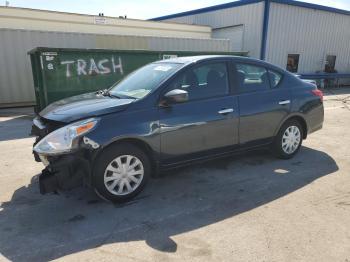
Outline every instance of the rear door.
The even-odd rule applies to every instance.
[[[235,85],[238,95],[240,115],[239,136],[240,144],[268,143],[270,142],[282,120],[289,114],[291,106],[291,94],[290,89],[283,85],[283,77],[282,73],[269,69],[259,64],[249,63],[237,63],[235,65]]]
[[[162,163],[167,164],[175,162],[183,161],[203,156],[230,148],[238,143],[238,106],[237,97],[232,95],[230,90],[228,71],[227,67],[228,63],[224,61],[218,62],[210,62],[202,63],[189,69],[177,77],[169,86],[164,93],[174,89],[182,89],[187,91],[189,95],[189,101],[184,103],[173,104],[168,107],[159,107],[159,114],[161,141]]]

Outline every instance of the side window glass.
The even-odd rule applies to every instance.
[[[237,75],[237,79],[239,87],[239,89],[241,93],[258,91],[262,91],[266,90],[270,88],[269,77],[267,70],[263,67],[248,64],[238,63],[236,65]]]
[[[195,100],[221,96],[229,93],[229,88],[227,72],[226,64],[221,62],[222,63],[212,63],[199,66],[190,69],[178,76],[167,90],[178,89],[186,90],[189,95],[189,100]]]
[[[271,88],[275,88],[280,83],[282,76],[281,74],[277,72],[272,70],[268,70],[270,80]]]
[[[186,75],[184,74],[180,74],[182,75],[177,76],[173,82],[172,82],[168,88],[168,91],[175,89],[179,89],[186,90],[189,88],[190,88],[191,84],[189,81],[186,81]]]

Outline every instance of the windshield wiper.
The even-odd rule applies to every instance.
[[[123,98],[128,99],[132,99],[136,100],[137,98],[132,96],[124,95],[126,94],[121,94],[120,97]]]
[[[98,94],[105,96],[108,96],[112,98],[116,98],[121,99],[121,97],[113,94],[111,93],[110,92],[108,89],[103,89],[105,90],[100,90],[95,93]]]
[[[122,94],[118,94],[118,95],[112,93],[107,89],[105,89],[103,90],[96,91],[96,95],[97,94],[105,96],[108,96],[112,98],[125,99],[132,99],[136,100],[138,98]]]

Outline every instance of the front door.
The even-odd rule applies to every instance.
[[[230,148],[238,143],[238,103],[236,96],[231,95],[228,78],[227,62],[212,62],[199,65],[191,68],[177,77],[168,87],[167,91],[175,89],[182,89],[187,91],[189,95],[189,101],[183,103],[173,104],[166,107],[159,107],[160,133],[161,141],[162,163],[166,165],[171,163],[184,161],[203,156]]]

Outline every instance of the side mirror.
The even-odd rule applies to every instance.
[[[180,89],[173,89],[165,94],[163,99],[161,105],[166,105],[178,103],[183,103],[188,101],[188,92],[184,90]]]

